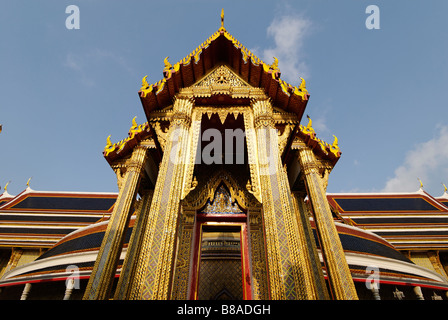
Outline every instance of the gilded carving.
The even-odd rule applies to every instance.
[[[336,298],[344,300],[353,299],[357,299],[357,295],[344,253],[336,228],[334,224],[330,207],[326,198],[324,182],[319,172],[316,158],[312,151],[309,147],[301,147],[299,150],[299,161],[303,170],[309,196],[318,228],[325,259],[326,259],[327,271],[330,275],[330,285]]]
[[[173,290],[171,294],[171,299],[178,300],[186,300],[188,297],[188,290],[190,270],[190,260],[192,252],[192,243],[194,223],[196,212],[196,210],[182,206],[181,213],[181,218],[179,230],[179,239],[175,270],[173,279]]]
[[[206,206],[207,201],[214,202],[215,192],[219,185],[224,184],[229,191],[231,198],[235,200],[245,211],[255,200],[251,194],[239,186],[238,182],[227,172],[223,170],[215,172],[207,181],[199,181],[199,186],[184,199],[185,206],[198,210]]]

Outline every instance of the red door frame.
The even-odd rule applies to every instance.
[[[228,226],[240,226],[240,232],[241,255],[242,271],[243,298],[245,300],[252,300],[251,274],[250,269],[250,264],[247,234],[247,218],[246,214],[197,214],[196,219],[196,227],[193,248],[194,249],[192,265],[192,276],[190,284],[190,291],[189,300],[197,300],[197,293],[199,281],[200,251],[202,236],[202,226],[205,225]]]

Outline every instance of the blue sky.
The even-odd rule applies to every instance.
[[[225,9],[225,27],[230,33],[267,63],[272,63],[273,54],[279,58],[283,79],[296,86],[304,76],[311,96],[306,112],[312,118],[318,137],[330,143],[336,134],[343,154],[330,176],[328,192],[343,192],[418,191],[420,177],[426,191],[435,196],[443,194],[443,183],[448,184],[448,133],[446,93],[448,88],[448,25],[446,21],[448,1],[322,1],[43,1],[9,1],[2,1],[0,13],[0,121],[4,128],[0,136],[0,185],[2,189],[9,180],[8,193],[15,194],[25,190],[28,178],[34,190],[117,192],[116,177],[101,154],[108,134],[113,142],[125,138],[135,115],[139,124],[146,121],[137,93],[143,76],[148,75],[148,82],[153,83],[162,78],[163,60],[167,55],[173,64],[186,56],[219,28],[221,7]],[[80,30],[68,30],[65,25],[67,5],[78,5],[80,12]],[[376,4],[380,10],[380,30],[366,29],[366,6]]]

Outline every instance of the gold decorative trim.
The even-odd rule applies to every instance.
[[[240,49],[242,54],[244,63],[250,62],[256,66],[262,65],[264,71],[271,74],[273,79],[279,82],[280,87],[285,94],[289,96],[294,95],[301,97],[302,100],[307,100],[308,91],[305,87],[305,82],[302,77],[302,82],[299,87],[293,86],[289,84],[280,78],[280,71],[278,67],[278,59],[274,57],[274,63],[270,65],[265,63],[244,46],[223,27],[214,33],[200,45],[188,55],[172,66],[165,57],[164,63],[165,65],[163,72],[164,74],[164,78],[151,85],[147,83],[147,76],[143,77],[140,93],[141,97],[145,97],[150,93],[157,89],[156,94],[162,91],[166,83],[173,75],[179,71],[181,65],[186,66],[190,64],[191,62],[198,63],[203,50],[207,48],[212,42],[222,35],[232,43],[235,47]]]

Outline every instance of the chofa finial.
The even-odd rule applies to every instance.
[[[142,81],[141,90],[146,89],[150,86],[149,85],[147,81],[147,77],[148,77],[147,75],[143,77]]]
[[[108,147],[112,146],[112,143],[110,139],[111,135],[109,135],[106,140],[107,142],[106,143],[106,147]]]
[[[423,184],[421,180],[419,179],[421,178],[416,178],[419,180],[420,184],[420,189],[423,189]]]
[[[138,125],[136,121],[137,116],[135,116],[132,120],[132,125],[131,129],[133,129],[137,127]]]
[[[30,186],[30,182],[32,178],[33,177],[30,177],[27,182],[26,184],[29,189]]]

